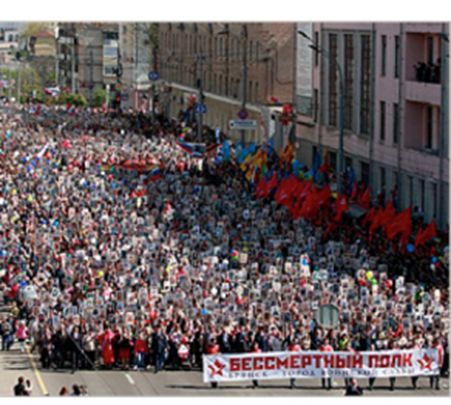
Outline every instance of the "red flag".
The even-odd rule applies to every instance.
[[[373,216],[369,230],[369,234],[371,235],[382,225],[382,221],[384,217],[384,209],[380,208],[382,209],[377,210],[377,211]]]
[[[331,195],[330,187],[331,186],[327,185],[319,191],[315,188],[313,190],[308,196],[305,201],[303,205],[301,210],[300,215],[306,218],[312,218],[315,214],[325,202],[327,202]]]
[[[390,199],[386,205],[384,212],[383,217],[381,220],[381,226],[383,226],[386,233],[387,233],[387,227],[391,224],[392,220],[396,217],[396,211],[391,200]]]
[[[354,184],[351,195],[351,200],[356,200],[357,196],[358,189],[357,184],[357,182],[354,182]]]
[[[369,186],[368,186],[365,191],[360,198],[359,202],[362,207],[368,208],[370,203],[371,197],[370,190]]]
[[[376,214],[376,210],[375,208],[371,208],[367,213],[364,218],[362,222],[362,226],[367,226],[367,225],[372,223]]]
[[[268,197],[269,194],[273,188],[277,187],[277,184],[279,181],[277,177],[277,173],[275,171],[274,173],[269,181],[267,182],[264,181],[262,182],[259,181],[257,185],[257,197],[264,198]]]
[[[343,213],[347,211],[349,208],[347,200],[345,195],[339,195],[338,197],[337,195],[336,206],[336,215],[334,219],[334,221],[339,222],[341,221]]]
[[[264,178],[260,178],[260,179],[256,185],[256,189],[255,194],[257,198],[259,198],[263,197],[264,192],[266,185]]]
[[[391,222],[391,223],[386,226],[386,230],[387,236],[390,240],[394,239],[399,233],[402,233],[402,238],[403,245],[406,243],[410,234],[412,225],[411,222],[411,208],[409,207],[396,216]]]
[[[291,198],[291,197],[296,189],[298,180],[293,175],[289,175],[288,179],[283,179],[274,197],[274,200],[278,203],[283,205],[287,203]]]
[[[436,237],[437,236],[436,225],[434,221],[433,221],[423,230],[420,229],[417,234],[415,242],[415,248],[416,248],[422,245],[432,238]]]

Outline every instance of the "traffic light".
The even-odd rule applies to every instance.
[[[120,109],[121,105],[121,96],[120,92],[116,92],[115,98],[114,101],[114,108],[119,109]]]

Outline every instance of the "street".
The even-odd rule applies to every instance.
[[[213,388],[208,384],[203,383],[201,373],[197,371],[165,371],[154,375],[153,370],[144,372],[130,371],[78,371],[73,374],[70,370],[55,371],[51,370],[33,370],[32,361],[36,361],[35,356],[30,357],[27,353],[21,353],[15,344],[11,352],[0,352],[0,396],[12,396],[12,388],[20,375],[32,380],[33,388],[33,396],[42,396],[48,394],[56,397],[63,386],[71,390],[72,384],[81,384],[86,386],[90,396],[340,396],[344,395],[343,381],[338,381],[338,385],[329,391],[322,389],[320,380],[298,380],[296,386],[293,390],[289,389],[289,382],[284,380],[265,381],[261,382],[259,387],[254,389],[250,381],[245,383],[228,383],[220,384],[218,388]],[[388,379],[377,380],[373,391],[364,390],[364,396],[381,396],[385,395],[402,396],[449,396],[449,386],[448,381],[442,379],[440,391],[429,389],[429,378],[420,378],[417,391],[411,389],[410,378],[398,379],[395,391],[388,391],[389,384]],[[367,388],[367,380],[361,380],[361,387]]]

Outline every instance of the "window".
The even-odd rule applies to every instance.
[[[317,31],[315,31],[314,36],[314,40],[315,44],[319,46],[319,32]],[[315,66],[318,66],[319,62],[319,52],[314,52],[315,64]]]
[[[425,145],[427,149],[432,149],[433,147],[433,111],[432,106],[428,106],[427,109],[427,118],[426,122],[427,126],[426,137],[426,145]]]
[[[361,103],[360,126],[360,133],[365,134],[369,134],[370,106],[370,35],[362,35],[361,38]]]
[[[427,39],[427,60],[429,64],[433,64],[434,63],[433,52],[434,48],[433,43],[433,37],[430,37],[430,35]]]
[[[425,182],[424,180],[420,180],[420,202],[419,202],[421,210],[424,212],[425,204]]]
[[[352,158],[348,157],[345,157],[345,168],[343,169],[347,170],[348,168],[351,169],[353,168],[353,165]]]
[[[252,81],[249,81],[248,97],[247,95],[248,100],[252,102],[253,90],[253,85]]]
[[[249,58],[252,62],[253,59],[254,45],[252,40],[250,40],[249,43]]]
[[[345,34],[345,64],[344,68],[345,92],[344,120],[344,127],[347,129],[352,129],[353,123],[353,77],[354,57],[354,53],[353,34]]]
[[[437,212],[437,186],[436,182],[431,184],[432,188],[432,208],[431,213],[433,218],[436,218]]]
[[[318,151],[318,148],[316,146],[312,146],[312,163],[315,162],[315,158]],[[312,165],[313,167],[313,164]]]
[[[414,205],[413,196],[414,195],[413,190],[413,178],[412,176],[408,176],[408,184],[409,202],[409,206],[413,207],[412,206]]]
[[[335,170],[337,166],[337,153],[335,152],[330,151],[329,154],[329,162],[331,169],[332,167],[334,171]]]
[[[257,81],[255,84],[255,94],[254,99],[257,104],[259,100],[259,84]]]
[[[400,57],[400,38],[399,36],[395,36],[395,62],[394,73],[394,77],[397,78],[399,77],[399,73]]]
[[[385,138],[385,127],[386,123],[385,114],[385,103],[386,102],[382,101],[380,103],[380,141],[383,142],[384,142]]]
[[[329,34],[329,52],[330,56],[329,61],[329,125],[333,126],[337,126],[337,70],[335,62],[337,55],[337,34]]]
[[[221,94],[222,94],[223,90],[223,76],[221,75],[219,75],[219,84],[218,93]]]
[[[370,184],[369,183],[369,164],[365,162],[360,162],[361,176],[361,181],[366,185]]]
[[[393,143],[396,144],[398,143],[399,133],[399,108],[397,103],[394,103],[393,106]]]
[[[385,168],[381,167],[380,170],[380,191],[383,192],[381,191],[385,190],[386,184],[386,175]]]
[[[386,53],[387,43],[387,39],[386,35],[382,35],[381,38],[381,76],[385,76],[386,74]]]

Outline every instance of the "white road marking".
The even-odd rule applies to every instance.
[[[127,373],[125,373],[125,376],[131,385],[135,385],[135,383],[131,376]]]

